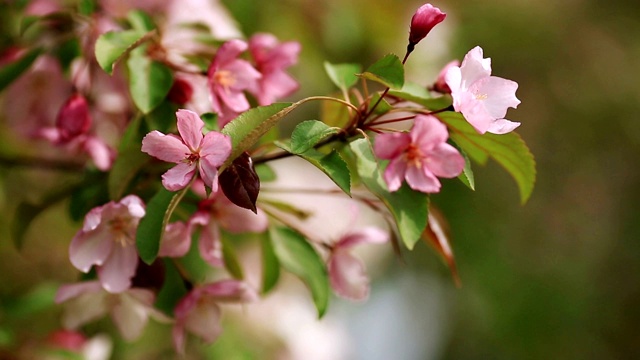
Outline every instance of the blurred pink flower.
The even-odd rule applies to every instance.
[[[410,27],[409,42],[410,46],[414,46],[425,37],[432,29],[435,26],[444,20],[446,16],[440,9],[428,3],[421,6],[412,17]]]
[[[204,123],[198,115],[192,111],[181,109],[176,112],[178,130],[180,137],[173,135],[167,135],[155,130],[147,134],[142,141],[142,151],[161,160],[178,164],[162,175],[162,182],[165,188],[171,191],[175,191],[185,188],[198,170],[205,184],[214,191],[218,189],[218,167],[223,164],[230,154],[231,150],[231,141],[229,137],[218,132],[212,131],[203,136]]]
[[[451,90],[455,110],[461,112],[469,123],[481,134],[488,132],[498,134],[504,134],[512,131],[521,124],[517,122],[512,122],[504,118],[509,107],[516,108],[520,102],[515,95],[518,86],[516,82],[491,75],[491,58],[483,58],[483,50],[478,45],[466,54],[460,67],[454,66],[447,71],[445,78],[447,84]]]
[[[182,299],[174,309],[175,323],[173,330],[173,339],[176,350],[180,353],[184,353],[186,332],[189,332],[201,338],[207,343],[213,343],[222,332],[221,322],[221,310],[218,304],[223,302],[244,303],[258,301],[258,295],[255,289],[243,282],[235,280],[223,280],[195,288]]]
[[[224,43],[218,50],[208,70],[208,75],[210,94],[213,110],[218,113],[221,128],[238,114],[249,109],[250,105],[243,91],[256,87],[256,82],[262,75],[246,61],[238,58],[241,53],[247,50],[248,46],[246,42],[239,40],[231,40]]]
[[[378,158],[391,160],[384,173],[384,178],[387,184],[389,191],[393,192],[399,189],[404,179],[412,189],[427,193],[435,193],[440,191],[441,185],[437,177],[453,178],[461,174],[466,161],[454,147],[446,143],[448,136],[446,126],[433,116],[427,115],[417,115],[413,126],[409,133],[390,133],[378,135],[375,142],[374,149],[375,153]]]
[[[114,323],[125,340],[130,341],[134,340],[140,336],[150,316],[159,321],[170,321],[167,317],[153,307],[155,296],[152,291],[140,288],[132,288],[117,294],[110,293],[104,290],[98,280],[64,285],[59,288],[55,298],[56,303],[65,303],[62,319],[63,326],[67,329],[76,329],[85,324],[103,317],[109,313]]]
[[[74,266],[83,272],[88,272],[92,266],[96,265],[99,280],[105,290],[112,293],[123,292],[131,286],[131,280],[135,273],[138,262],[138,256],[135,244],[136,229],[139,221],[145,214],[145,207],[141,199],[134,195],[130,195],[117,202],[110,202],[102,206],[92,209],[85,217],[83,228],[74,236],[69,249],[70,260]]]
[[[161,241],[158,256],[163,257],[182,257],[187,253],[191,245],[192,227],[189,223],[185,223],[181,221],[178,221],[173,223],[167,224],[163,237]]]
[[[254,60],[257,70],[263,75],[250,90],[256,97],[260,105],[268,105],[283,97],[290,95],[298,89],[299,85],[296,80],[286,73],[285,69],[297,63],[300,50],[300,43],[293,41],[289,42],[279,43],[276,37],[270,34],[259,33],[252,36],[249,41],[249,50]]]
[[[347,233],[340,238],[332,247],[328,262],[328,268],[331,286],[336,294],[344,298],[356,301],[361,301],[366,299],[369,294],[369,280],[364,265],[361,260],[351,254],[349,250],[353,246],[366,243],[375,244],[386,243],[389,239],[389,234],[381,229],[376,227],[369,226],[358,230]]]

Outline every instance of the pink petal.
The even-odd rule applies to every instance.
[[[111,167],[113,163],[114,159],[114,152],[105,142],[100,139],[96,137],[88,136],[85,141],[83,145],[84,151],[86,151],[89,155],[98,169],[102,171],[108,171]]]
[[[216,67],[223,66],[229,62],[235,59],[243,52],[248,49],[248,44],[241,40],[234,39],[226,42],[217,50],[214,60],[212,62],[212,67]]]
[[[98,268],[98,276],[105,290],[112,293],[118,293],[127,290],[131,285],[131,280],[135,273],[138,262],[138,257],[136,249],[134,245],[123,246],[117,245],[113,247],[111,255],[103,265]]]
[[[387,133],[376,136],[373,148],[375,156],[381,159],[393,159],[401,155],[411,143],[411,138],[409,134],[405,133]]]
[[[221,314],[221,310],[212,298],[206,298],[206,297],[199,300],[195,308],[187,315],[184,324],[185,329],[204,340],[207,343],[211,343],[217,339],[222,332],[222,328],[220,324]]]
[[[204,183],[214,191],[218,191],[218,167],[211,163],[209,157],[205,157],[200,159],[200,161],[198,165],[200,174]]]
[[[341,238],[337,243],[336,241],[335,247],[346,248],[365,243],[375,244],[386,243],[389,239],[389,233],[377,227],[369,226],[347,234]]]
[[[333,252],[329,260],[328,268],[331,286],[336,294],[344,298],[356,301],[361,301],[367,299],[369,292],[369,281],[364,266],[360,260],[345,251],[338,250]]]
[[[449,68],[445,74],[444,77],[445,82],[451,91],[451,94],[453,98],[453,105],[456,110],[460,105],[458,101],[459,97],[458,93],[465,91],[465,89],[461,89],[462,75],[461,71],[459,67],[454,65]]]
[[[500,119],[504,117],[509,107],[515,108],[520,104],[520,100],[516,99],[515,93],[518,87],[516,82],[493,76],[482,79],[472,84],[470,91],[478,97],[480,102],[482,102],[490,116],[494,119]]]
[[[441,143],[431,150],[428,156],[428,160],[424,164],[433,174],[439,177],[452,178],[458,176],[463,171],[465,164],[465,160],[456,148],[446,143]]]
[[[495,134],[505,134],[510,132],[514,130],[522,124],[518,122],[512,122],[508,120],[504,119],[497,119],[490,126],[486,131]]]
[[[96,229],[101,222],[102,213],[104,206],[100,206],[92,209],[85,215],[82,231],[87,232]]]
[[[405,176],[406,181],[411,188],[418,191],[426,193],[436,193],[440,191],[441,184],[437,178],[425,167],[419,168],[411,166],[407,168]]]
[[[172,338],[175,350],[179,354],[185,354],[185,345],[186,335],[183,322],[177,322],[172,329]]]
[[[257,301],[259,297],[255,289],[254,289],[245,282],[236,280],[224,280],[206,285],[201,288],[202,293],[212,297],[216,299],[216,301],[243,302],[252,302]]]
[[[261,73],[256,70],[250,63],[244,60],[238,60],[240,59],[232,61],[224,66],[224,70],[231,72],[232,75],[235,80],[233,84],[229,88],[238,92],[245,90],[253,86],[256,82],[256,81],[262,77]],[[228,104],[233,110],[234,107]],[[242,111],[241,109],[236,111]]]
[[[77,296],[66,301],[64,305],[62,320],[63,327],[69,329],[75,329],[87,323],[104,317],[110,308],[109,295],[105,290],[99,289],[98,291],[92,292],[85,292]]]
[[[145,213],[145,206],[142,200],[138,196],[134,195],[128,195],[120,200],[119,203],[125,205],[130,215],[137,219],[144,217]]]
[[[462,94],[461,107],[457,110],[461,112],[466,120],[473,126],[478,133],[484,134],[493,122],[495,120],[487,111],[482,101],[476,100],[470,92],[466,92]]]
[[[260,105],[267,105],[271,104],[277,100],[292,94],[299,88],[299,83],[284,71],[278,70],[263,75],[263,76],[258,85],[258,91],[252,91],[257,97]]]
[[[225,197],[224,200],[221,199],[216,207],[216,219],[220,224],[221,227],[232,233],[254,232],[258,233],[266,230],[268,226],[268,219],[266,215],[261,209],[257,209],[257,213],[253,213],[252,211],[242,208],[232,203]],[[224,194],[220,193],[219,196],[223,197]]]
[[[198,245],[201,256],[206,262],[215,267],[220,267],[224,266],[222,251],[222,244],[220,240],[220,235],[217,223],[214,220],[202,229]]]
[[[431,31],[433,27],[441,22],[446,18],[446,14],[440,11],[440,9],[428,3],[421,6],[412,17],[411,21],[410,30],[409,41],[411,45],[415,45],[425,37]]]
[[[477,46],[467,53],[464,58],[460,68],[461,74],[461,89],[467,89],[475,82],[483,78],[489,77],[491,74],[491,62],[490,58],[483,59],[483,51],[481,47]]]
[[[200,153],[201,157],[207,158],[211,165],[218,167],[224,163],[230,155],[232,148],[231,140],[229,136],[213,131],[209,131],[203,138]]]
[[[269,55],[275,46],[277,46],[278,42],[277,38],[274,35],[266,33],[257,33],[250,37],[249,44],[249,50],[255,62],[259,64],[267,62],[269,58]]]
[[[55,296],[55,302],[58,304],[66,301],[70,299],[75,298],[83,294],[97,293],[102,291],[102,287],[99,281],[87,281],[89,282],[84,282],[62,285],[58,290]]]
[[[190,227],[182,222],[175,222],[167,225],[165,232],[160,245],[158,256],[163,257],[183,257],[188,251],[191,244],[191,236]]]
[[[88,232],[80,231],[75,235],[70,245],[69,252],[69,257],[72,264],[81,271],[88,272],[93,265],[102,265],[108,258],[114,247],[113,236],[107,227],[98,227],[97,229]]]
[[[216,93],[223,105],[233,112],[238,113],[243,112],[249,109],[250,105],[246,97],[242,91],[237,91],[232,89],[216,88]]]
[[[446,141],[449,135],[446,126],[436,118],[430,115],[417,115],[413,126],[410,132],[412,143],[416,145],[421,151],[425,152],[432,148],[438,144]]]
[[[407,169],[407,165],[402,157],[397,157],[390,162],[387,167],[384,173],[384,179],[387,184],[388,190],[391,192],[397,191],[400,188],[405,177],[405,173]]]
[[[132,341],[136,339],[141,335],[143,330],[147,323],[149,314],[145,305],[138,302],[136,298],[129,296],[128,291],[120,296],[120,300],[113,308],[111,314],[113,321],[125,341]],[[153,298],[153,293],[149,293]]]
[[[154,157],[167,162],[178,163],[188,157],[191,153],[190,149],[177,136],[166,135],[154,130],[145,136],[142,141],[142,151]]]
[[[181,109],[176,112],[178,130],[184,142],[192,152],[196,152],[200,148],[203,137],[202,130],[204,127],[204,123],[196,113],[189,110]]]
[[[162,183],[165,188],[170,191],[177,191],[182,189],[187,186],[195,174],[196,170],[195,164],[185,163],[180,163],[170,169],[162,175]]]

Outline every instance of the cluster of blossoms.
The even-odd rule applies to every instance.
[[[29,97],[16,104],[7,103],[6,111],[29,106],[32,125],[27,133],[69,150],[88,153],[98,171],[112,171],[108,178],[112,200],[92,207],[69,247],[70,263],[93,280],[61,286],[55,300],[65,304],[63,327],[74,330],[109,313],[124,339],[133,341],[141,334],[149,318],[173,325],[173,343],[178,352],[185,352],[187,332],[211,343],[222,333],[220,304],[256,302],[276,284],[277,277],[264,280],[281,266],[308,284],[321,315],[325,311],[328,288],[345,299],[360,301],[369,296],[369,281],[363,261],[351,252],[355,245],[390,243],[393,230],[410,249],[419,238],[436,234],[437,249],[450,249],[439,226],[428,211],[428,194],[438,193],[442,186],[439,178],[456,178],[468,167],[468,160],[450,138],[450,130],[465,131],[468,124],[476,136],[509,133],[521,124],[504,119],[508,108],[518,106],[515,82],[492,76],[490,59],[484,59],[481,47],[473,48],[461,62],[450,62],[429,89],[443,96],[445,106],[430,108],[426,99],[382,80],[383,90],[375,94],[363,93],[342,82],[335,82],[348,95],[343,99],[316,96],[293,103],[276,103],[294,93],[300,85],[286,71],[297,62],[301,46],[296,42],[280,42],[271,34],[255,34],[246,41],[233,34],[216,48],[195,40],[201,33],[175,38],[177,32],[197,27],[176,26],[190,19],[179,9],[198,6],[198,0],[166,2],[140,1],[128,6],[107,1],[77,30],[82,48],[67,69],[72,80],[65,79],[60,61],[43,54],[7,91],[7,96],[34,85],[36,78],[47,77],[51,80],[37,94],[66,90],[45,108]],[[267,166],[271,161],[294,155],[309,161],[325,173],[356,202],[379,213],[391,226],[354,226],[332,241],[305,232],[304,213],[295,206],[258,198],[261,182],[270,182],[254,165]],[[289,140],[269,141],[263,136],[300,104],[312,100],[331,101],[349,107],[349,114],[339,127],[311,121],[301,123]],[[419,8],[411,20],[407,52],[402,62],[395,56],[385,58],[385,66],[373,66],[358,77],[369,80],[396,76],[416,46],[447,15],[429,3]],[[229,239],[237,234],[252,234],[266,239],[262,283],[244,275]],[[161,310],[156,304],[159,286],[146,269],[149,265],[161,273],[173,269],[180,280],[172,288],[180,288]],[[65,10],[55,1],[34,1],[24,12],[40,17]],[[140,31],[139,26],[152,18],[142,12],[128,12],[134,5],[152,14],[166,11],[166,22]],[[355,158],[354,165],[369,195],[351,192],[349,158]],[[169,73],[170,81],[143,78],[135,70],[142,64],[148,72]],[[27,48],[10,52],[0,60],[9,63],[24,59]],[[416,201],[421,211],[408,213],[409,221],[395,214],[406,212],[407,201]],[[204,262],[207,274],[195,274],[185,262]],[[124,157],[132,149],[149,155],[136,162]],[[216,23],[197,20],[210,27],[203,34],[216,39]],[[464,125],[451,125],[442,114],[465,120]],[[410,129],[384,127],[411,121]],[[337,153],[336,143],[349,143],[344,153]],[[117,19],[126,13],[130,28]],[[174,118],[178,120],[169,124],[156,119]],[[161,96],[148,95],[162,86]],[[128,56],[128,74],[122,69]],[[151,84],[139,91],[143,82]]]

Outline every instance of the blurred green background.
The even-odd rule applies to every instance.
[[[516,185],[497,164],[475,168],[477,190],[473,193],[456,181],[446,181],[443,192],[432,198],[450,222],[462,287],[456,290],[445,266],[426,245],[408,254],[373,286],[373,299],[377,288],[400,273],[416,272],[428,294],[431,286],[439,301],[432,310],[426,298],[412,297],[421,312],[438,312],[431,325],[439,331],[437,343],[427,356],[439,359],[613,359],[640,358],[640,232],[639,228],[640,138],[640,66],[640,2],[627,0],[600,1],[594,0],[461,0],[432,2],[449,14],[446,21],[427,37],[408,61],[407,70],[413,81],[426,85],[432,82],[439,69],[453,58],[461,59],[468,50],[479,44],[493,61],[493,74],[519,82],[518,97],[522,102],[517,110],[509,110],[508,119],[523,123],[518,130],[536,157],[538,177],[533,196],[525,206],[520,206]],[[259,31],[272,32],[283,40],[299,40],[303,45],[300,63],[292,71],[302,84],[296,98],[334,91],[322,69],[322,61],[371,63],[388,52],[404,54],[410,16],[423,3],[419,1],[345,0],[285,0],[275,1],[225,0],[246,35]],[[72,281],[76,276],[67,261],[66,246],[52,251],[47,239],[32,231],[23,255],[14,251],[8,241],[8,226],[14,207],[11,191],[37,186],[36,182],[19,183],[29,175],[6,176],[0,237],[0,280],[6,313],[12,304],[7,301],[29,291],[35,283],[47,280]],[[37,226],[69,240],[78,226],[52,213],[39,218]],[[366,304],[341,305],[335,311],[355,311]],[[40,321],[54,323],[55,314],[44,313]],[[15,320],[11,323],[31,326],[28,320]],[[10,335],[0,332],[0,344]]]

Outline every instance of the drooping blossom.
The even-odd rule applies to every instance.
[[[445,94],[450,94],[451,90],[447,84],[445,77],[449,69],[455,66],[459,66],[460,62],[457,60],[453,60],[445,65],[441,70],[438,75],[436,80],[431,89],[431,90]]]
[[[210,94],[213,110],[218,113],[219,117],[220,127],[222,127],[240,113],[249,109],[250,105],[243,91],[255,88],[256,81],[261,78],[261,74],[248,62],[239,58],[240,54],[247,50],[248,46],[247,43],[241,40],[231,40],[224,43],[218,50],[208,70],[208,77]]]
[[[369,226],[345,234],[332,246],[330,255],[328,261],[328,269],[331,287],[337,295],[350,300],[359,301],[365,300],[369,294],[369,279],[364,265],[360,259],[351,254],[350,250],[354,246],[361,244],[378,244],[387,242],[389,239],[389,234],[381,229],[376,227]]]
[[[453,178],[459,175],[463,170],[465,163],[464,159],[454,147],[446,143],[448,136],[447,127],[436,118],[430,115],[418,115],[409,133],[388,133],[379,135],[376,139],[374,147],[375,154],[378,158],[391,160],[384,173],[384,178],[387,184],[389,191],[393,192],[399,189],[404,179],[412,189],[427,193],[435,193],[440,191],[441,184],[437,177]]]
[[[204,123],[197,114],[188,110],[182,109],[177,111],[177,126],[180,137],[173,135],[167,135],[155,130],[147,134],[142,141],[142,151],[161,160],[178,164],[162,175],[162,182],[165,188],[171,191],[177,191],[186,187],[198,171],[204,183],[214,191],[218,188],[218,169],[230,155],[231,149],[231,141],[228,136],[212,130],[203,136]]]
[[[138,262],[138,256],[135,244],[136,231],[139,221],[145,214],[145,206],[141,199],[134,195],[130,195],[117,202],[110,202],[102,206],[92,209],[85,217],[83,227],[74,237],[70,245],[69,252],[71,262],[79,270],[86,273],[95,265],[97,269],[98,277],[104,289],[112,293],[120,293],[131,287],[131,280],[135,273]]]
[[[279,43],[276,37],[270,34],[260,33],[252,36],[249,41],[249,50],[254,60],[257,70],[263,75],[250,90],[256,97],[260,105],[268,105],[283,97],[290,95],[298,89],[299,85],[295,79],[285,72],[285,69],[297,63],[300,50],[300,44],[294,41]]]
[[[449,69],[445,77],[447,84],[451,90],[451,94],[453,98],[453,105],[455,110],[461,112],[468,122],[481,134],[488,132],[498,134],[504,134],[512,131],[521,124],[517,122],[512,122],[504,118],[509,107],[516,108],[520,102],[516,97],[515,93],[518,87],[516,82],[491,75],[491,58],[483,58],[483,49],[479,45],[468,52],[465,56],[460,67],[454,66]]]
[[[257,301],[258,297],[257,291],[244,282],[235,280],[223,280],[195,288],[179,301],[174,310],[175,322],[172,333],[175,348],[180,353],[184,353],[186,332],[190,332],[208,343],[214,342],[222,332],[221,322],[221,310],[218,303],[245,303]]]
[[[434,27],[445,19],[446,15],[438,8],[428,3],[421,6],[412,17],[411,21],[409,39],[409,47],[412,51],[415,45],[427,36],[427,35]]]
[[[134,340],[140,336],[150,317],[156,320],[166,322],[170,320],[153,306],[156,297],[152,291],[141,288],[132,288],[117,294],[105,291],[99,281],[89,281],[64,285],[59,288],[55,298],[56,304],[65,303],[62,319],[63,328],[72,330],[110,314],[114,323],[125,340],[130,341]]]

